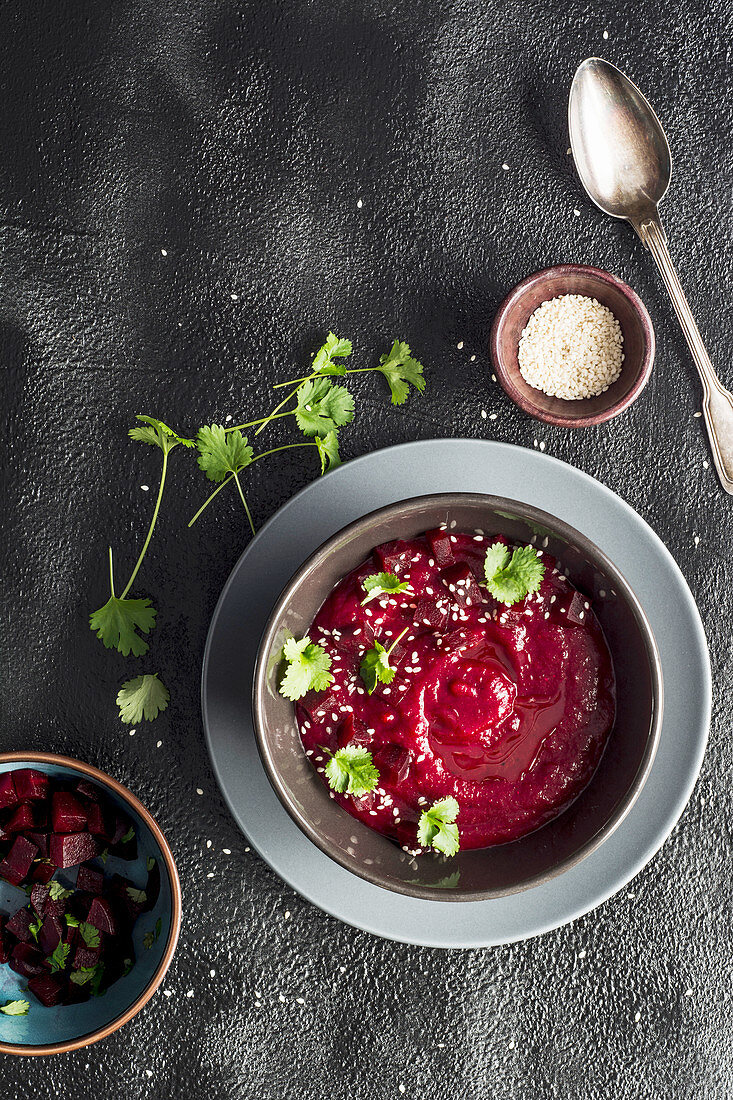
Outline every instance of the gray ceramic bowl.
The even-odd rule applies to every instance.
[[[253,687],[253,712],[260,753],[270,782],[288,813],[314,844],[349,871],[388,890],[432,900],[477,900],[520,891],[565,871],[598,847],[619,825],[637,797],[651,768],[660,732],[663,694],[659,656],[646,617],[625,580],[599,549],[573,528],[532,506],[495,496],[460,493],[418,497],[382,508],[353,523],[324,543],[292,578],[276,604],[262,637]],[[533,538],[560,561],[575,585],[591,598],[610,648],[616,672],[618,704],[615,727],[594,778],[578,799],[556,819],[517,841],[490,848],[462,852],[450,859],[429,853],[415,858],[347,813],[334,801],[306,758],[296,726],[293,706],[278,691],[282,644],[287,635],[303,636],[330,590],[378,544],[399,537],[407,539],[446,522],[467,530],[480,529],[526,543]]]

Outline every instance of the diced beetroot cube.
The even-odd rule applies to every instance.
[[[42,974],[29,980],[28,985],[29,989],[43,1006],[50,1007],[57,1005],[62,1001],[64,994],[64,983],[52,974]]]
[[[115,847],[121,843],[122,839],[129,831],[131,823],[128,818],[119,813],[115,813],[114,818],[114,823],[110,842],[110,846]]]
[[[374,553],[380,566],[381,570],[398,575],[407,572],[413,553],[411,544],[399,539],[381,545],[375,548]]]
[[[448,617],[448,602],[446,598],[438,600],[434,597],[422,596],[418,601],[415,613],[415,622],[420,627],[426,627],[432,630],[441,630],[445,627]]]
[[[318,693],[310,692],[300,701],[300,705],[306,711],[309,718],[316,716],[321,716],[326,713],[338,712],[338,708],[341,704],[341,700],[338,693],[328,691],[324,693]]]
[[[380,781],[388,780],[394,785],[398,785],[404,782],[408,775],[413,759],[412,752],[401,745],[393,743],[388,743],[374,752],[373,757],[374,763],[380,773]]]
[[[103,807],[100,803],[89,803],[87,807],[87,829],[92,835],[100,837],[108,842],[111,840],[113,827],[108,820]]]
[[[363,812],[367,812],[374,808],[377,801],[377,796],[375,791],[367,791],[364,795],[357,797],[353,797],[353,804],[355,808]]]
[[[482,594],[472,572],[465,563],[459,563],[444,569],[441,573],[442,582],[449,592],[452,600],[461,607],[476,605],[482,603]]]
[[[104,887],[104,877],[102,872],[92,867],[83,865],[79,868],[76,885],[77,890],[85,892],[96,896],[102,894]]]
[[[337,738],[339,748],[343,748],[348,744],[355,744],[361,746],[368,746],[372,740],[372,735],[368,733],[367,725],[358,717],[351,712],[345,716],[338,729]]]
[[[95,897],[90,905],[87,917],[87,923],[92,925],[100,931],[110,935],[117,935],[117,927],[110,903],[105,898]]]
[[[34,938],[30,930],[30,926],[35,920],[35,916],[29,908],[23,907],[15,912],[6,922],[6,928],[7,932],[12,934],[17,940],[27,943],[34,943]]]
[[[26,832],[27,838],[37,846],[40,858],[48,858],[49,844],[49,834],[41,831],[33,830]]]
[[[78,946],[74,954],[73,963],[73,969],[76,970],[88,967],[94,967],[99,960],[102,952],[102,946],[103,938],[100,933],[100,948],[91,948],[86,945],[83,940],[79,940]]]
[[[54,916],[46,916],[38,933],[38,944],[41,951],[45,957],[51,956],[62,939],[63,933],[63,927],[60,919]]]
[[[566,618],[568,624],[572,626],[580,626],[585,625],[590,607],[590,601],[580,593],[575,590],[567,607]]]
[[[43,917],[51,915],[59,918],[63,917],[67,910],[68,900],[60,899],[54,899],[49,896],[45,903]]]
[[[15,836],[12,846],[0,864],[0,876],[13,885],[20,885],[30,870],[38,851],[37,846],[23,836]]]
[[[36,883],[45,884],[49,882],[53,876],[55,869],[49,862],[40,861],[34,864],[28,877],[29,883]]]
[[[49,886],[41,884],[36,884],[31,888],[30,898],[31,906],[40,917],[44,912],[44,907],[49,897]]]
[[[3,827],[4,831],[8,834],[12,834],[24,831],[33,828],[34,821],[33,811],[30,805],[24,804],[17,806]]]
[[[445,635],[441,648],[444,653],[453,653],[462,651],[481,644],[484,640],[484,636],[480,629],[476,628],[458,628]]]
[[[55,833],[69,834],[82,832],[85,828],[87,819],[86,814],[79,800],[71,792],[61,791],[54,791],[52,798],[52,828]]]
[[[391,648],[390,656],[389,660],[392,667],[398,667],[403,661],[406,655],[407,650],[403,644],[397,641]]]
[[[76,793],[84,798],[94,802],[99,802],[102,796],[102,790],[89,780],[85,779],[81,779],[76,785]]]
[[[49,855],[52,865],[58,868],[67,868],[94,858],[98,851],[98,843],[92,835],[86,832],[82,832],[74,834],[51,835]]]
[[[442,567],[453,564],[455,560],[448,531],[441,528],[426,531],[426,538],[430,546],[434,560],[437,566]]]
[[[0,775],[0,808],[3,808],[15,805],[18,801],[17,795],[12,772],[5,772]]]
[[[46,969],[44,962],[44,957],[38,949],[26,943],[19,943],[12,950],[9,964],[12,969],[23,977],[28,978],[43,974]]]
[[[44,800],[48,798],[49,790],[49,780],[48,776],[34,769],[23,769],[14,771],[13,775],[17,797],[19,801]]]
[[[334,633],[331,637],[331,646],[342,655],[350,659],[355,658],[373,645],[375,635],[373,628],[369,622],[359,624],[347,624],[338,628],[338,636]]]
[[[115,874],[110,881],[110,891],[118,926],[126,924],[131,927],[137,919],[143,909],[144,902],[135,901],[138,889],[134,883],[122,876]]]

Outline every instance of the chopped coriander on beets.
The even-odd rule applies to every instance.
[[[28,1015],[30,1005],[27,1000],[15,1000],[7,1002],[0,1007],[0,1012],[7,1016],[24,1016]]]
[[[330,671],[331,665],[331,656],[320,646],[312,642],[307,635],[299,641],[294,638],[287,639],[283,647],[283,654],[287,666],[278,691],[292,701],[298,700],[309,691],[324,691],[333,681],[333,676]]]
[[[374,646],[365,653],[360,666],[360,675],[370,695],[375,691],[378,681],[388,686],[394,679],[396,671],[389,663],[391,655],[397,645],[410,627],[406,627],[387,649],[376,639]]]
[[[509,605],[519,602],[539,590],[545,571],[545,567],[540,560],[537,552],[533,547],[529,546],[515,548],[512,553],[504,543],[496,542],[486,551],[485,566],[486,584],[492,596],[500,602]]]
[[[379,773],[373,762],[371,753],[365,747],[354,744],[348,744],[331,754],[328,749],[323,749],[330,756],[325,771],[331,789],[339,793],[352,795],[359,797],[373,790],[379,781]]]
[[[382,572],[365,577],[362,585],[367,594],[361,605],[364,606],[373,599],[383,595],[388,596],[410,592],[409,582],[400,581],[399,577],[390,572]]]
[[[451,796],[447,796],[433,804],[429,809],[422,812],[418,825],[417,839],[420,845],[424,847],[430,847],[448,856],[453,856],[458,852],[460,845],[458,827],[455,823],[459,813],[459,805],[456,799]]]

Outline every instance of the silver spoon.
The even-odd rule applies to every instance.
[[[715,373],[670,257],[657,206],[668,189],[671,176],[671,153],[665,134],[655,113],[641,92],[619,69],[602,59],[593,57],[584,61],[575,72],[569,98],[569,127],[572,152],[584,188],[594,203],[608,215],[628,220],[655,259],[670,296],[702,381],[704,414],[716,467],[725,491],[733,495],[733,395],[724,388]]]

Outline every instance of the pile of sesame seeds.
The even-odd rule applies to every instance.
[[[613,313],[594,298],[569,293],[544,302],[534,311],[521,335],[518,351],[520,373],[529,385],[549,395],[568,400],[579,400],[602,394],[620,375],[624,358],[622,332],[618,321]]]

